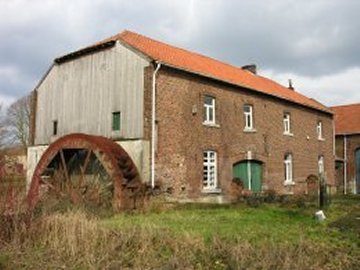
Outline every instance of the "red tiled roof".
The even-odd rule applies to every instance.
[[[338,134],[353,134],[360,133],[360,103],[356,104],[354,104],[338,106],[331,107],[335,114],[335,133]]]
[[[330,109],[316,101],[305,96],[293,90],[291,90],[269,79],[252,73],[242,69],[205,56],[163,43],[130,31],[125,31],[82,50],[88,50],[92,48],[118,40],[129,45],[152,59],[161,63],[169,66],[205,76],[236,85],[248,88],[256,91],[310,107],[315,109],[327,112],[332,113]]]

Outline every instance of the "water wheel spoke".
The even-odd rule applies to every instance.
[[[64,174],[66,182],[69,183],[70,183],[69,173],[68,172],[66,163],[64,155],[63,149],[60,149],[60,154],[62,169],[64,170]]]
[[[85,182],[85,173],[87,168],[90,161],[90,159],[92,151],[90,150],[88,150],[86,155],[85,160],[83,165],[80,165],[80,173],[81,175],[79,179],[78,185],[78,189],[83,187],[83,186]]]

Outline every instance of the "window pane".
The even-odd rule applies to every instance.
[[[118,110],[118,112],[113,112],[112,126],[112,130],[115,131],[119,131],[121,127],[121,122],[120,124],[121,118],[121,114]]]
[[[203,117],[203,121],[206,122],[208,121],[208,106],[204,105]]]
[[[209,96],[205,96],[204,99],[204,103],[207,105],[213,105],[213,100],[214,98]]]
[[[289,133],[290,131],[290,114],[286,113],[284,115],[284,131],[285,133]]]
[[[285,177],[285,181],[289,182],[292,181],[292,158],[291,154],[287,154],[284,159],[285,171],[284,170]]]
[[[210,122],[213,122],[213,108],[209,108],[209,115],[207,120]]]
[[[53,122],[53,135],[57,135],[58,129],[58,122],[59,121],[55,120]]]
[[[214,98],[210,96],[205,96],[204,99],[204,113],[203,118],[204,122],[216,123],[215,122],[215,98]]]
[[[246,128],[251,128],[252,125],[251,120],[251,115],[250,114],[246,114]]]
[[[212,151],[204,151],[203,154],[203,187],[207,189],[216,187],[216,152]]]
[[[244,105],[244,112],[250,113],[251,110],[250,105]]]

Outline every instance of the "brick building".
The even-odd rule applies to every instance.
[[[335,133],[336,137],[335,141],[336,151],[336,184],[340,192],[359,194],[360,192],[360,103],[333,107],[332,108],[335,113]]]
[[[240,179],[245,188],[258,192],[273,189],[280,193],[307,193],[306,179],[311,175],[324,174],[328,184],[334,184],[333,117],[331,110],[318,102],[302,95],[291,87],[287,88],[267,78],[257,75],[255,65],[236,67],[205,56],[182,49],[127,31],[125,31],[96,44],[56,59],[52,66],[35,90],[37,98],[33,131],[34,143],[28,150],[29,164],[29,180],[34,167],[42,154],[53,140],[67,134],[77,132],[104,136],[119,143],[132,157],[142,175],[143,181],[160,187],[179,199],[208,200],[220,201],[226,200],[231,192],[231,183],[234,178]]]

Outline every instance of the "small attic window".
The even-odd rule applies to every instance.
[[[58,120],[54,120],[53,123],[53,135],[56,136],[58,132]]]
[[[121,127],[121,113],[120,111],[116,111],[112,113],[112,130],[115,131],[120,131]]]

